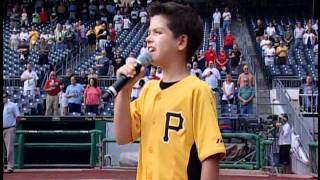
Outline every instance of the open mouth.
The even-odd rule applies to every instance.
[[[151,53],[155,51],[155,48],[153,47],[148,47],[148,51]]]

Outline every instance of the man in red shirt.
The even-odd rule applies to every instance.
[[[59,110],[58,106],[59,100],[58,94],[60,91],[60,85],[62,84],[61,81],[56,78],[56,73],[55,71],[51,71],[49,77],[49,78],[46,82],[44,88],[44,92],[45,90],[48,94],[46,100],[46,110],[45,115],[52,115],[53,112],[54,116],[58,115]]]
[[[228,49],[232,49],[235,42],[235,38],[234,37],[231,33],[232,32],[228,31],[226,36],[224,38],[224,47],[227,52],[230,50]]]
[[[211,60],[215,65],[217,55],[216,54],[216,53],[213,49],[211,45],[209,45],[209,46],[205,53],[206,66],[206,68]]]
[[[48,13],[44,10],[46,9],[42,8],[40,14],[39,13],[40,19],[40,23],[43,24],[47,24],[48,20]]]
[[[216,67],[220,72],[223,66],[227,67],[228,57],[226,53],[223,49],[221,49],[217,60],[216,63]]]
[[[116,32],[114,28],[113,27],[112,23],[109,23],[108,28],[109,33],[111,38],[111,41],[115,47],[116,37]]]

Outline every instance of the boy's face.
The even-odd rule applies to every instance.
[[[161,66],[172,60],[173,57],[177,54],[179,50],[182,50],[186,48],[186,41],[185,44],[185,48],[181,47],[181,42],[180,38],[175,38],[173,33],[168,27],[168,21],[164,16],[160,15],[157,15],[150,18],[150,24],[148,32],[148,36],[146,40],[147,42],[147,47],[153,60],[153,63],[158,66]]]

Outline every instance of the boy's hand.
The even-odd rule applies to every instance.
[[[131,91],[132,88],[137,81],[143,77],[144,73],[144,67],[141,68],[140,72],[136,77],[136,72],[135,68],[137,64],[136,60],[134,58],[130,58],[130,56],[127,60],[127,64],[124,65],[117,70],[116,74],[117,78],[119,78],[121,74],[128,76],[126,77],[130,77],[133,79],[130,79],[126,85],[125,85],[121,91],[123,90],[126,91]]]

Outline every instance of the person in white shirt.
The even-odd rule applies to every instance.
[[[148,15],[146,11],[145,11],[143,8],[140,12],[139,16],[142,24],[147,23],[147,15]]]
[[[123,21],[123,29],[125,30],[129,30],[131,26],[131,22],[128,16],[126,16]]]
[[[225,8],[225,10],[223,14],[222,13],[223,21],[223,28],[225,35],[227,32],[227,30],[231,30],[231,14],[228,9],[229,8]]]
[[[221,17],[221,13],[220,13],[218,8],[216,8],[215,12],[214,12],[212,17],[213,17],[214,28],[215,30],[220,28]]]
[[[308,32],[304,33],[303,38],[303,43],[305,46],[306,47],[309,49],[313,49],[314,43],[315,45],[316,37],[312,32],[311,34],[311,30],[307,30],[307,31]]]
[[[31,95],[34,97],[36,88],[37,88],[37,80],[39,79],[37,74],[36,72],[32,70],[32,66],[29,62],[29,64],[27,64],[27,70],[24,71],[21,76],[21,81],[25,82],[24,83],[24,96]]]
[[[272,47],[272,43],[269,43],[267,47],[265,48],[264,52],[264,56],[265,66],[269,66],[274,64],[274,60],[276,53],[275,49],[276,48]]]
[[[226,112],[227,106],[228,104],[232,104],[234,103],[234,99],[235,87],[234,83],[232,82],[232,78],[230,74],[227,74],[226,76],[226,80],[223,82],[222,87],[223,94],[222,97],[222,112]]]
[[[288,115],[284,113],[280,115],[279,118],[278,122],[276,123],[276,127],[279,128],[279,142],[278,140],[279,146],[279,163],[283,166],[284,170],[284,173],[287,174],[291,173],[290,166],[290,158],[291,140],[291,128],[289,123],[288,122]]]
[[[40,39],[44,38],[47,43],[49,36],[49,34],[47,30],[45,30],[41,33],[40,38]]]
[[[318,34],[318,18],[312,26],[312,28],[316,33],[317,36]]]
[[[19,35],[19,40],[21,41],[26,40],[28,43],[29,39],[29,34],[26,29],[27,28],[21,28],[21,31]]]
[[[269,39],[267,34],[264,34],[264,36],[260,43],[260,47],[261,47],[263,54],[264,52],[264,51],[268,45],[268,44],[272,43]]]
[[[138,19],[139,13],[135,7],[131,12],[131,20],[134,24],[138,22]]]
[[[16,29],[14,29],[10,37],[10,48],[16,51],[18,49],[19,43],[19,35],[17,33]]]
[[[294,41],[295,39],[294,46],[295,48],[302,47],[303,41],[303,35],[305,31],[301,24],[301,22],[297,22],[297,25],[294,31]]]
[[[216,69],[213,61],[209,61],[209,65],[204,71],[202,74],[202,78],[206,79],[205,80],[214,92],[218,91],[218,81],[221,77],[220,78],[220,73],[218,69]]]
[[[28,15],[26,11],[26,8],[23,8],[23,13],[22,11],[20,22],[21,22],[21,26],[28,26]]]
[[[142,79],[141,79],[135,83],[135,84],[132,89],[131,95],[131,99],[132,101],[138,98],[142,89],[143,85],[144,87],[145,81],[143,77]]]
[[[202,73],[201,69],[198,68],[198,63],[197,62],[193,62],[192,69],[190,70],[190,74],[195,76],[199,78],[200,80],[201,78]]]
[[[269,26],[266,28],[265,33],[270,37],[275,38],[276,35],[276,31],[275,27],[272,22],[269,22]]]
[[[118,11],[116,15],[115,15],[113,20],[115,25],[114,28],[115,26],[115,31],[118,32],[120,32],[122,30],[123,22],[123,17],[120,13],[120,11]]]

